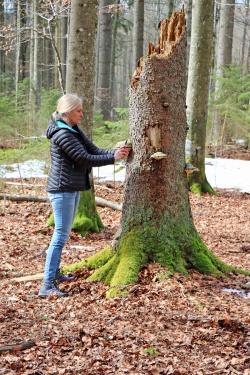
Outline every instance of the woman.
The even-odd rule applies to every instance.
[[[121,147],[114,151],[103,150],[95,146],[77,126],[80,122],[83,116],[82,100],[76,94],[65,94],[58,100],[57,109],[50,120],[46,134],[51,143],[51,166],[49,175],[47,188],[48,194],[53,210],[55,225],[54,232],[47,252],[45,266],[43,284],[39,292],[39,296],[43,297],[55,294],[60,297],[67,296],[57,286],[58,282],[71,280],[72,276],[63,275],[59,273],[62,250],[69,236],[72,224],[78,205],[81,191],[90,189],[89,173],[92,167],[102,166],[115,163],[115,160],[124,159],[128,156],[129,149],[125,147]]]

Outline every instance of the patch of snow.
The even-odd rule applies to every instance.
[[[250,193],[250,161],[218,158],[207,158],[205,161],[205,169],[207,178],[212,187],[230,189]],[[44,171],[45,167],[45,162],[37,160],[31,160],[21,163],[13,164],[9,166],[5,165],[0,165],[0,178],[20,178],[20,174],[22,178],[35,177],[47,177]],[[114,165],[109,165],[97,168],[98,167],[93,168],[94,177],[98,180],[103,181],[124,181],[125,177],[125,167],[123,163],[121,163]]]
[[[44,171],[45,167],[45,163],[44,161],[36,160],[29,160],[21,163],[17,163],[9,165],[0,165],[0,177],[3,178],[18,178],[23,177],[21,178],[38,177],[45,177],[47,176]]]
[[[250,161],[242,160],[229,159],[217,158],[212,159],[205,159],[205,170],[207,178],[212,187],[217,188],[223,188],[235,190],[250,193]]]

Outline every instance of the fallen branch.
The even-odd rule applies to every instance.
[[[26,341],[21,342],[23,343],[16,344],[18,343],[9,344],[4,346],[0,346],[0,353],[3,353],[8,351],[13,352],[21,351],[24,350],[29,349],[37,344],[34,342],[36,341],[30,340]]]
[[[23,201],[42,202],[47,202],[48,198],[45,196],[24,195],[18,195],[4,194],[0,194],[0,199],[8,200],[13,201]],[[97,206],[106,207],[112,208],[112,209],[120,211],[122,210],[122,206],[121,205],[116,203],[99,197],[95,197],[96,204]]]
[[[0,199],[8,200],[13,201],[26,201],[43,202],[47,202],[48,200],[48,198],[44,196],[45,197],[41,196],[27,195],[20,195],[4,194],[0,194]]]
[[[9,279],[10,282],[14,281],[15,282],[22,282],[31,281],[42,280],[43,278],[43,273],[38,273],[36,274],[23,276],[12,278],[14,279]]]
[[[24,183],[9,181],[4,181],[5,186],[6,185],[21,186],[31,188],[39,187],[43,187],[46,185],[44,184],[32,184]]]

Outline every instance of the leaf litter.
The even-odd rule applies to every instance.
[[[126,298],[105,299],[107,287],[101,283],[89,283],[85,282],[90,270],[79,270],[75,281],[62,284],[62,288],[69,293],[69,297],[61,299],[53,297],[44,300],[37,297],[40,281],[12,282],[12,277],[35,274],[43,271],[44,255],[52,234],[52,229],[47,227],[46,220],[50,213],[49,203],[0,201],[0,207],[0,259],[0,283],[1,287],[0,304],[0,347],[34,341],[35,345],[25,350],[11,350],[0,353],[0,374],[41,375],[66,374],[89,374],[93,375],[126,374],[178,375],[191,374],[203,375],[216,374],[250,375],[249,300],[238,295],[224,292],[223,288],[244,289],[250,277],[233,275],[217,279],[191,270],[187,277],[177,274],[170,278],[165,269],[156,264],[149,264],[141,270],[138,283],[129,287],[129,292]],[[249,223],[250,219],[250,195],[220,190],[216,196],[205,195],[201,197],[189,195],[195,224],[200,234],[209,247],[226,262],[249,269],[250,245]],[[99,233],[84,238],[73,232],[63,254],[63,264],[75,262],[95,252],[111,241],[119,225],[120,213],[111,209],[97,207],[106,229]],[[96,195],[121,203],[123,188],[121,184],[96,185]]]

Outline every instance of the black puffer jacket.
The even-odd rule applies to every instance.
[[[93,144],[77,126],[71,128],[61,120],[59,122],[51,120],[49,123],[46,135],[49,140],[50,138],[51,146],[50,152],[51,154],[51,166],[48,179],[47,190],[49,192],[78,191],[86,190],[90,189],[89,173],[90,173],[92,167],[114,164],[114,152],[100,149]]]

